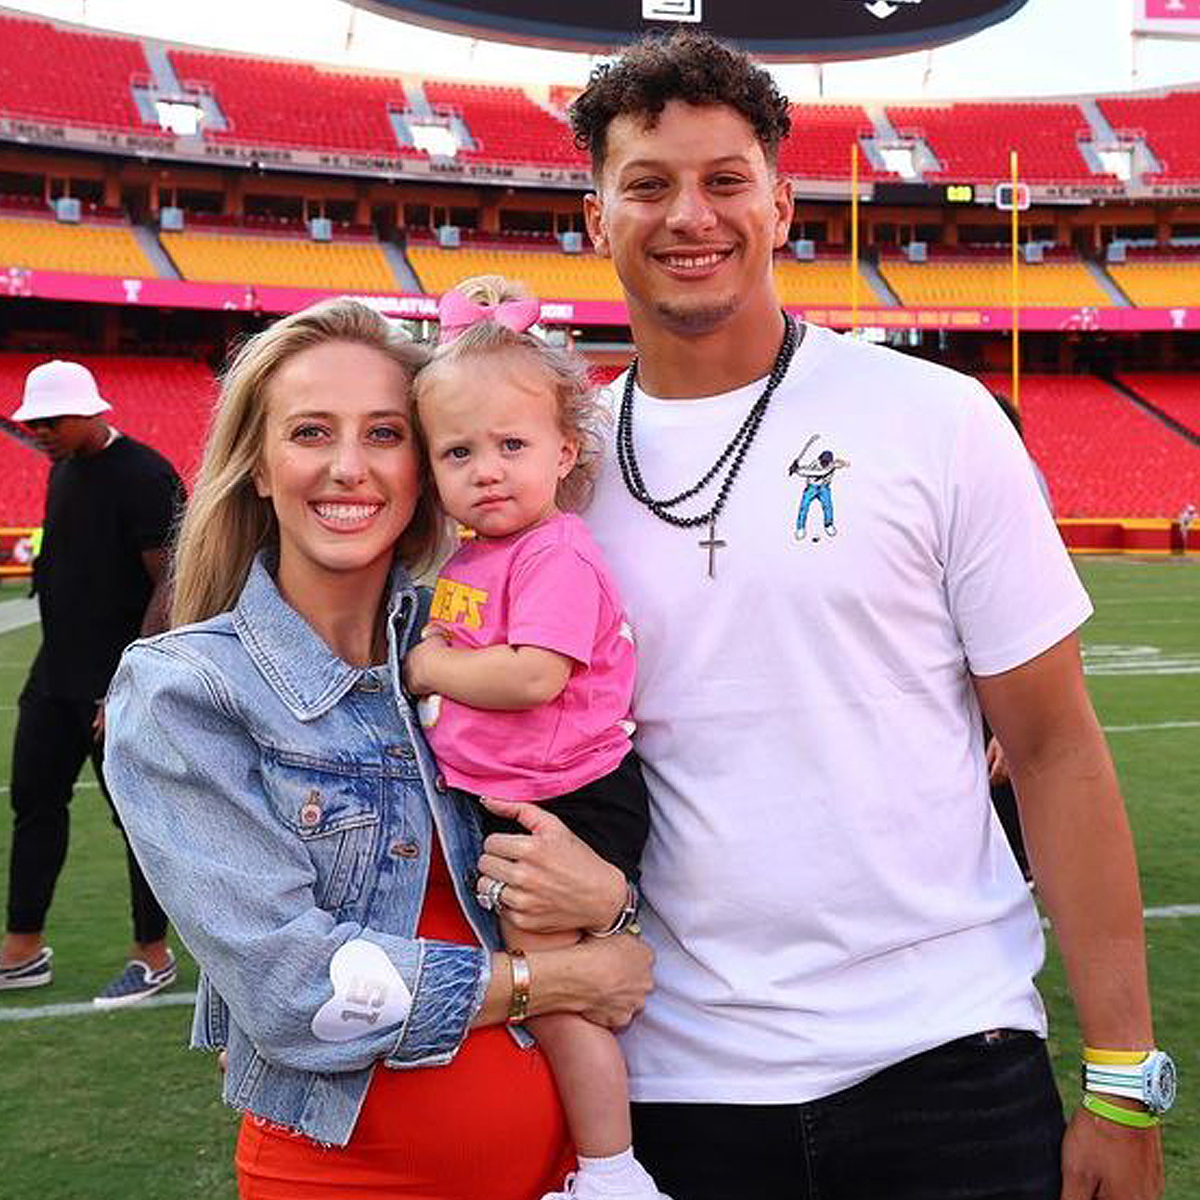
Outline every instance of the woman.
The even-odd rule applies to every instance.
[[[429,1200],[526,1199],[559,1184],[571,1156],[552,1080],[539,1054],[519,1048],[502,1023],[549,1011],[574,1011],[608,1027],[629,1021],[649,988],[649,952],[632,937],[591,940],[571,949],[517,956],[502,952],[495,927],[473,901],[478,835],[472,818],[445,787],[420,735],[400,683],[400,658],[423,624],[422,603],[406,569],[432,557],[439,528],[413,435],[408,386],[424,352],[396,338],[382,318],[356,301],[337,299],[285,318],[244,345],[227,373],[200,476],[178,539],[172,631],[127,650],[109,694],[108,776],[118,807],[152,886],[203,970],[192,1042],[229,1051],[224,1098],[245,1113],[237,1153],[240,1190],[245,1198],[419,1197]],[[531,873],[521,901],[538,909]],[[603,928],[615,913],[599,909],[590,923]]]

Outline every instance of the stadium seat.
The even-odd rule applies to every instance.
[[[1004,260],[955,259],[948,258],[924,263],[914,263],[895,258],[884,258],[880,263],[880,272],[903,304],[917,306],[1007,307],[1011,302],[1011,264]],[[1083,263],[1075,262],[1046,262],[1039,264],[1019,264],[1018,283],[1021,304],[1027,307],[1113,307],[1113,302]]]
[[[552,251],[526,251],[473,246],[452,250],[410,244],[405,253],[425,292],[439,296],[467,277],[480,274],[498,273],[525,282],[536,295],[545,300],[578,300],[623,301],[624,297],[610,260],[591,254],[568,255]]]
[[[94,371],[102,395],[114,406],[110,418],[114,426],[153,446],[166,456],[188,482],[194,475],[216,391],[213,375],[205,365],[188,359],[123,356],[71,355]],[[0,526],[41,524],[49,463],[44,457],[0,433]],[[19,397],[27,371],[52,356],[44,354],[0,354],[0,396]]]
[[[775,264],[775,278],[780,298],[784,304],[797,306],[828,305],[847,305],[851,303],[849,270],[847,261],[823,260],[803,263],[777,257]],[[863,305],[875,305],[881,302],[867,278],[860,273],[858,287],[858,302]]]
[[[141,43],[134,38],[63,29],[47,22],[4,15],[0,17],[0,107],[9,114],[144,131],[145,127],[130,90],[135,78],[145,79],[150,71]]]
[[[1132,389],[1150,403],[1196,434],[1200,437],[1200,372],[1126,372],[1119,376],[1121,382]],[[1194,481],[1196,494],[1195,502],[1200,503],[1200,477]]]
[[[494,162],[541,164],[581,168],[587,166],[587,157],[574,146],[568,124],[534,103],[520,88],[426,80],[423,87],[427,99],[436,111],[461,115],[476,144],[476,149],[460,151],[459,157]]]
[[[183,86],[212,93],[228,123],[228,130],[208,130],[204,136],[215,141],[259,141],[277,145],[424,157],[415,147],[401,147],[389,121],[389,110],[403,111],[408,105],[401,79],[373,74],[354,74],[304,63],[172,49],[169,53],[175,71]]]
[[[791,108],[791,134],[779,149],[779,169],[784,174],[804,178],[829,179],[849,179],[851,172],[851,146],[858,137],[872,135],[874,131],[870,119],[861,106],[850,104],[831,105],[798,103]],[[866,180],[895,178],[894,173],[877,171],[861,151],[859,161],[859,178]]]
[[[1163,258],[1154,260],[1131,259],[1122,264],[1112,263],[1107,265],[1107,271],[1123,292],[1136,306],[1168,308],[1180,306],[1200,306],[1200,261],[1175,260]]]
[[[1148,181],[1179,182],[1200,180],[1200,141],[1197,137],[1197,130],[1200,126],[1200,90],[1173,90],[1162,96],[1097,98],[1097,104],[1104,116],[1116,130],[1143,137],[1162,166],[1162,171],[1148,175]]]
[[[49,218],[0,217],[0,263],[27,268],[98,275],[153,278],[158,274],[137,241],[131,228],[123,224],[102,224],[62,225]]]
[[[926,178],[970,182],[995,182],[1010,178],[1010,150],[1018,150],[1021,179],[1033,184],[1072,180],[1105,181],[1113,177],[1094,174],[1078,148],[1078,139],[1089,136],[1086,118],[1077,103],[987,101],[976,103],[948,103],[913,106],[887,104],[886,111],[898,133],[921,135],[942,163],[943,171],[926,173]]]
[[[263,237],[201,232],[162,233],[159,238],[184,279],[208,282],[254,283],[264,285],[322,288],[334,290],[395,292],[401,287],[376,241],[337,241],[322,244],[305,238]]]
[[[1194,499],[1200,475],[1200,449],[1139,408],[1115,388],[1094,377],[1029,374],[1021,378],[1021,405],[1027,447],[1047,477],[1057,517],[1173,517],[1189,499]],[[1009,377],[997,374],[982,377],[987,386],[1006,394],[1010,391]]]

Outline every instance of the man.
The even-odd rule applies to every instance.
[[[1019,442],[982,386],[949,370],[784,319],[773,284],[772,255],[788,239],[793,200],[775,158],[789,125],[788,106],[763,70],[701,33],[641,42],[596,72],[571,111],[577,142],[591,152],[596,191],[584,203],[595,248],[612,259],[624,288],[638,357],[630,374],[614,382],[615,446],[588,517],[621,585],[639,646],[638,742],[654,804],[644,869],[643,927],[657,954],[656,990],[626,1035],[638,1156],[675,1200],[1024,1198],[1157,1197],[1161,1188],[1161,1147],[1141,1076],[1151,1074],[1154,1105],[1169,1103],[1170,1066],[1153,1049],[1136,866],[1115,775],[1083,684],[1075,631],[1092,610],[1064,552]],[[1044,1012],[1032,982],[1044,955],[1038,915],[989,809],[980,706],[1008,751],[1040,894],[1063,950],[1085,1041],[1091,1049],[1087,1101],[1065,1132],[1044,1046]],[[797,544],[794,463],[812,449],[855,464],[838,476],[837,537]]]
[[[0,946],[0,990],[39,987],[53,980],[53,951],[44,938],[45,921],[67,850],[71,793],[84,761],[90,757],[107,800],[102,770],[103,697],[123,648],[138,636],[160,631],[165,625],[166,544],[184,493],[177,473],[159,453],[112,428],[101,414],[110,410],[86,366],[55,360],[32,369],[25,382],[23,400],[12,419],[24,423],[53,462],[47,493],[43,544],[33,569],[44,637],[20,698],[12,761],[11,793],[14,821],[11,849],[6,933]],[[175,961],[166,941],[167,921],[126,843],[135,942],[125,969],[93,998],[98,1007],[132,1004],[169,986],[176,979]]]

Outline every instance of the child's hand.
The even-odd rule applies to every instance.
[[[447,646],[452,645],[452,635],[450,629],[438,620],[432,620],[423,627],[420,637],[422,641],[433,639],[441,640]]]
[[[404,682],[410,693],[416,696],[424,696],[438,690],[431,677],[431,673],[436,669],[437,660],[449,651],[449,640],[442,634],[438,636],[423,637],[421,641],[407,652],[404,660],[403,669]]]

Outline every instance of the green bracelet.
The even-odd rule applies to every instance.
[[[1147,1111],[1127,1109],[1108,1102],[1091,1092],[1084,1092],[1082,1102],[1083,1107],[1097,1116],[1128,1127],[1143,1129],[1155,1127],[1160,1124],[1160,1117]]]

